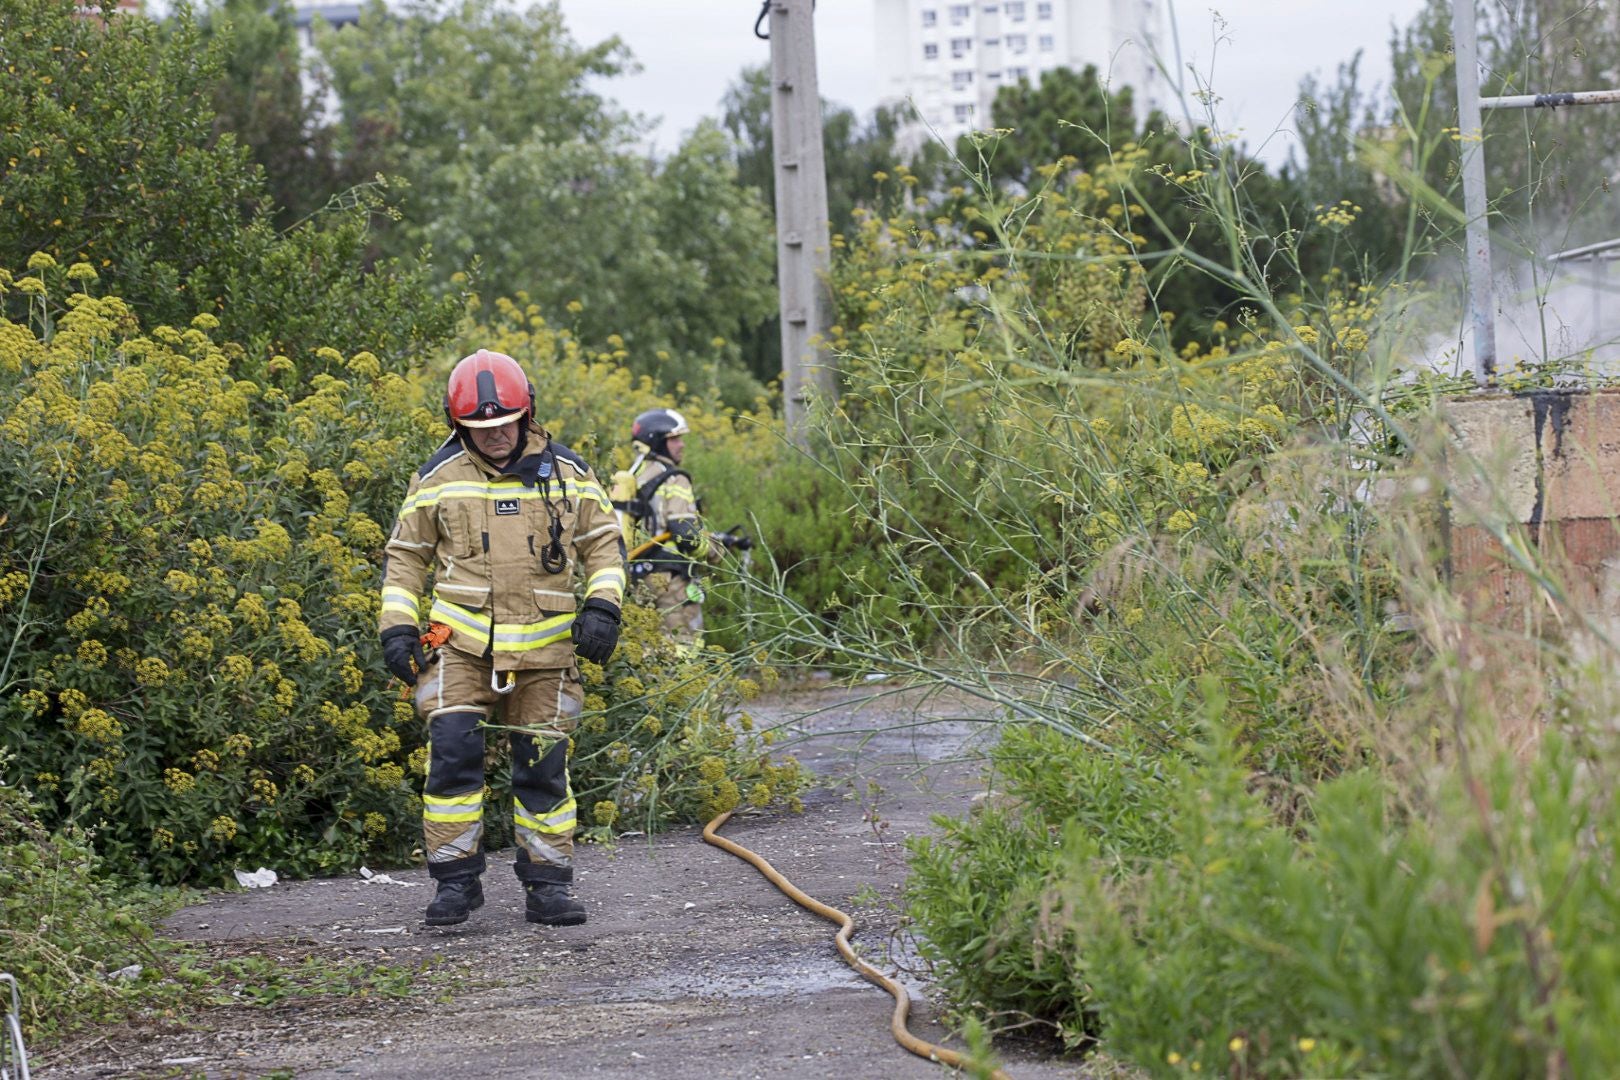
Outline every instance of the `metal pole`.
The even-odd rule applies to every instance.
[[[1547,93],[1482,98],[1479,103],[1482,109],[1555,108],[1578,105],[1615,104],[1620,102],[1620,90],[1609,90]]]
[[[1474,0],[1453,0],[1453,24],[1458,102],[1458,125],[1461,142],[1462,174],[1466,218],[1467,282],[1474,332],[1474,378],[1480,386],[1493,381],[1496,365],[1496,346],[1494,328],[1494,302],[1492,286],[1478,70],[1477,26]]]
[[[1550,261],[1555,262],[1598,257],[1620,248],[1620,239],[1613,239],[1555,253],[1547,257]]]
[[[830,267],[830,244],[820,101],[816,66],[812,0],[769,0],[772,85],[772,121],[776,203],[779,298],[783,368],[784,412],[789,438],[802,448],[808,444],[807,420],[812,401],[836,397],[836,375],[825,343],[832,307],[827,278]]]

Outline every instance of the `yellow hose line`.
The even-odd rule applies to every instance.
[[[916,1055],[960,1070],[968,1064],[962,1055],[916,1037],[908,1031],[909,996],[901,985],[858,957],[849,941],[855,925],[849,915],[809,896],[795,886],[758,854],[717,834],[733,813],[729,810],[710,821],[703,830],[703,840],[750,863],[781,891],[801,906],[821,917],[840,926],[834,942],[848,964],[869,981],[888,991],[895,1001],[891,1022],[891,1031],[895,1039],[903,1048]],[[1010,1080],[1006,1073],[998,1069],[990,1073],[994,1080]]]
[[[625,561],[630,562],[634,561],[643,553],[670,539],[672,534],[666,531],[655,536],[632,549],[627,553]]]

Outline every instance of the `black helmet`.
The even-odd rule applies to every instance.
[[[643,412],[633,422],[631,435],[632,441],[644,444],[655,453],[664,455],[668,438],[687,434],[690,430],[684,417],[673,409],[656,408]]]

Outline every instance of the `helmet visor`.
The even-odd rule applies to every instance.
[[[473,414],[456,418],[456,423],[464,427],[473,428],[493,428],[517,421],[523,416],[524,410],[518,409],[500,409],[491,404],[486,404]]]

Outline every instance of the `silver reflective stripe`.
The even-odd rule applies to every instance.
[[[477,852],[481,842],[482,822],[474,824],[455,839],[430,851],[427,856],[429,862],[447,862],[467,858]]]

